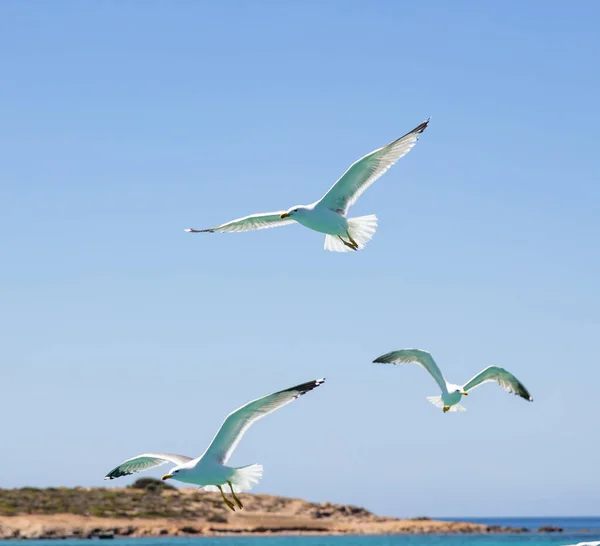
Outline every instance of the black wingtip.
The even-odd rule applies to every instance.
[[[215,230],[211,228],[207,229],[199,230],[192,228],[188,228],[184,230],[184,231],[188,233],[214,233]]]
[[[526,395],[522,397],[528,401],[533,402],[533,398],[527,390],[525,393]]]
[[[319,386],[325,382],[325,378],[322,378],[304,383],[291,388],[286,390],[293,391],[297,392],[299,396],[303,395]]]
[[[428,119],[415,128],[415,129],[411,132],[420,134],[421,133],[426,129],[429,123],[431,118],[428,118]]]
[[[111,480],[132,474],[132,472],[126,472],[122,471],[117,467],[107,474],[104,479],[107,480]]]
[[[517,386],[518,386],[516,394],[527,401],[533,402],[533,398],[527,388],[519,381]]]
[[[398,142],[407,137],[412,136],[414,136],[418,141],[418,135],[420,135],[427,127],[429,123],[430,119],[429,117],[428,119],[416,127],[412,130],[398,138],[398,139],[394,141],[394,143]]]
[[[373,363],[394,363],[393,360],[392,355],[393,355],[395,351],[394,351],[387,353],[378,357],[374,360],[373,359]]]

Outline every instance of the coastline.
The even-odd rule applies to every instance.
[[[413,520],[389,519],[378,522],[320,522],[309,519],[277,515],[252,514],[248,515],[240,514],[225,524],[217,524],[204,521],[192,521],[186,519],[157,518],[152,520],[137,518],[100,518],[92,516],[80,516],[68,514],[58,515],[16,516],[0,517],[0,539],[40,539],[138,537],[215,536],[297,535],[380,535],[411,534],[479,534],[521,532],[517,529],[505,528],[494,528],[486,525],[464,522],[445,522],[437,520],[417,521]]]
[[[528,532],[521,528],[504,527],[475,523],[437,520],[426,518],[402,519],[378,516],[361,507],[328,503],[311,503],[306,500],[260,494],[241,494],[240,498],[244,504],[244,511],[230,512],[217,494],[190,489],[168,490],[150,487],[143,489],[61,488],[45,489],[0,490],[0,539],[36,539],[206,536],[312,535],[388,535],[411,534],[479,534]]]

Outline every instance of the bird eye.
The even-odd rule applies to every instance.
[[[293,210],[293,212],[297,212],[299,210],[297,208]]]

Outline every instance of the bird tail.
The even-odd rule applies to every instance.
[[[444,404],[441,396],[431,396],[427,397],[428,401],[438,408],[443,408]]]
[[[248,491],[255,485],[259,483],[263,473],[263,465],[258,464],[257,464],[236,468],[231,468],[232,473],[229,479],[233,487],[234,492],[237,493]],[[219,492],[219,488],[215,485],[207,485],[200,488],[206,491],[215,492]],[[226,492],[228,489],[228,484],[226,483],[220,484]]]
[[[367,216],[348,218],[348,231],[353,240],[358,244],[356,250],[361,250],[373,236],[377,228],[377,219],[376,215],[369,215]],[[337,235],[326,235],[324,246],[325,250],[336,252],[345,252],[354,250],[343,243]]]
[[[256,464],[243,467],[236,468],[231,481],[234,487],[234,491],[238,492],[249,491],[255,485],[259,483],[263,473],[263,466],[259,464]]]
[[[442,409],[445,405],[443,401],[441,396],[430,396],[426,399],[438,408]],[[467,411],[465,407],[458,403],[450,407],[449,412],[463,412]]]

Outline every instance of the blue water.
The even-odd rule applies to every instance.
[[[135,538],[128,538],[103,541],[104,546],[558,546],[574,544],[579,542],[600,540],[600,517],[546,518],[444,518],[443,519],[478,522],[494,525],[518,527],[524,527],[534,530],[540,527],[550,525],[565,529],[564,533],[540,533],[472,535],[444,535],[349,536],[286,537],[282,536],[254,537]],[[89,546],[89,540],[60,540],[61,546]],[[1,541],[0,546],[24,546],[22,541]],[[48,540],[36,541],[36,546],[56,546],[56,541]]]
[[[477,523],[484,523],[490,525],[494,525],[516,527],[524,527],[531,530],[535,530],[541,527],[550,525],[563,528],[566,531],[580,531],[584,530],[591,531],[597,531],[596,535],[600,537],[600,517],[519,517],[497,518],[473,517],[453,518],[435,517],[434,519],[448,520],[453,521],[465,521]]]
[[[331,536],[309,537],[238,537],[150,538],[134,538],[116,539],[103,542],[107,546],[464,546],[562,546],[596,538],[589,534],[585,535],[565,533],[544,535],[536,534],[506,535],[471,535],[449,536],[429,535],[369,536]],[[89,546],[89,540],[60,540],[61,546]],[[56,541],[42,540],[36,542],[36,546],[43,542],[45,546],[56,546]],[[1,545],[22,546],[23,542],[13,541],[3,541]]]

